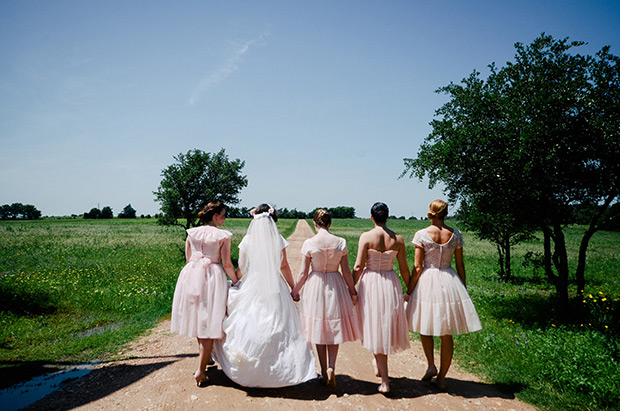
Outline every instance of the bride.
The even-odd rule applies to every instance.
[[[263,204],[250,212],[254,216],[246,235],[240,244],[238,278],[243,277],[239,286],[230,288],[227,306],[228,315],[223,324],[225,338],[215,342],[213,352],[214,357],[229,378],[240,385],[248,387],[281,387],[295,385],[317,377],[315,361],[310,345],[303,336],[298,312],[289,291],[295,285],[286,257],[287,241],[280,235],[276,227],[277,215],[271,206]]]

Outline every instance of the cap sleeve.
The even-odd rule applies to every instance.
[[[464,242],[461,232],[459,230],[455,229],[454,234],[455,237],[457,242],[456,248],[463,248]]]
[[[312,245],[309,239],[308,239],[304,241],[304,242],[301,249],[301,254],[309,257],[311,253],[311,245]]]
[[[289,244],[287,240],[280,234],[281,249],[287,248]]]
[[[346,241],[344,238],[341,238],[341,240],[339,246],[340,251],[344,252],[343,253],[343,255],[347,255],[348,253],[348,249]]]
[[[232,237],[232,233],[229,231],[221,229],[219,229],[219,234],[220,240],[225,239],[229,239]]]
[[[413,244],[420,247],[424,247],[424,244],[422,236],[424,230],[420,230],[416,232],[412,241]]]

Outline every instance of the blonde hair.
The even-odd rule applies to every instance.
[[[429,211],[427,214],[428,219],[436,218],[443,220],[448,214],[448,204],[442,200],[438,199],[432,201],[429,205]]]
[[[314,217],[313,219],[316,225],[323,228],[327,228],[331,225],[332,217],[331,219],[331,214],[325,209],[319,209],[315,211]]]

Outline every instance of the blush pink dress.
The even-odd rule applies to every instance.
[[[300,316],[303,334],[307,341],[316,344],[340,344],[344,342],[357,340],[361,336],[357,311],[353,305],[349,291],[342,274],[338,271],[342,257],[348,253],[346,242],[342,237],[335,248],[319,248],[310,238],[304,242],[301,251],[303,255],[311,258],[311,270],[302,291]]]
[[[359,301],[358,305],[362,328],[362,345],[375,354],[389,354],[409,348],[409,333],[407,325],[402,288],[398,275],[393,269],[394,259],[399,251],[391,250],[381,252],[373,249],[369,249],[365,268],[360,279],[358,287]]]
[[[461,233],[455,229],[453,234],[449,241],[443,244],[439,244],[434,241],[426,230],[420,230],[415,234],[413,242],[416,246],[424,248],[424,265],[422,273],[407,305],[407,317],[410,329],[423,335],[438,336],[461,334],[481,330],[481,323],[467,290],[456,271],[452,268],[451,264],[455,250],[463,247],[463,241]]]
[[[225,272],[220,263],[220,247],[223,240],[231,238],[232,234],[228,231],[209,226],[202,226],[187,230],[188,235],[186,243],[186,259],[187,263],[180,273],[176,286],[173,299],[171,319],[171,331],[183,336],[214,339],[224,338],[223,323],[226,312],[228,286]]]

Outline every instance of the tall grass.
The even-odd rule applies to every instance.
[[[179,228],[158,226],[153,220],[45,220],[38,221],[0,222],[0,374],[1,386],[8,384],[17,366],[46,362],[75,362],[111,358],[122,344],[134,338],[170,312],[172,295],[179,272],[183,266],[183,232]],[[615,409],[620,403],[620,344],[617,336],[620,331],[620,254],[620,233],[600,232],[593,237],[588,253],[586,298],[578,298],[575,286],[571,284],[571,312],[582,314],[569,323],[559,324],[554,288],[548,284],[542,272],[527,264],[527,253],[542,253],[541,241],[533,240],[514,247],[512,264],[515,281],[508,283],[498,280],[496,249],[464,231],[468,288],[482,321],[484,330],[455,338],[455,358],[459,365],[511,390],[520,398],[542,409]],[[369,219],[334,220],[331,231],[347,240],[350,266],[354,263],[357,252],[359,235],[374,226]],[[414,248],[411,241],[416,231],[429,225],[427,221],[389,220],[387,225],[405,238],[409,266],[413,267]],[[237,261],[239,244],[250,220],[227,219],[224,228],[233,232],[232,257]],[[573,271],[583,226],[567,227],[567,239]],[[285,238],[295,230],[296,220],[281,219],[277,224]],[[458,227],[458,222],[450,220],[449,224]]]
[[[80,362],[106,359],[123,344],[153,325],[157,320],[169,315],[176,280],[184,262],[184,232],[179,227],[161,227],[153,220],[67,220],[44,219],[37,221],[8,221],[0,223],[0,361],[1,387],[11,383],[15,368],[50,362]],[[246,231],[249,220],[226,220],[225,228],[233,232],[232,245],[232,256],[235,261],[238,257],[238,244]]]
[[[464,232],[467,285],[484,327],[480,332],[455,337],[455,358],[459,365],[491,382],[499,384],[516,393],[519,398],[543,409],[562,410],[595,410],[620,408],[620,290],[620,233],[600,232],[591,239],[586,270],[587,286],[584,298],[578,297],[576,286],[571,284],[571,311],[574,315],[572,322],[560,324],[555,289],[547,282],[543,272],[528,264],[528,253],[542,253],[541,241],[535,239],[514,247],[512,262],[515,280],[509,283],[499,280],[496,249],[490,243],[478,240],[470,233]],[[350,264],[354,262],[359,234],[373,227],[369,220],[335,220],[331,231],[347,239]],[[388,220],[388,226],[403,236],[407,245],[407,258],[409,265],[413,267],[414,248],[411,242],[416,231],[427,226],[428,221]],[[573,272],[576,266],[579,243],[584,227],[576,226],[566,228],[568,248]],[[447,221],[448,225],[459,228],[458,221]]]

